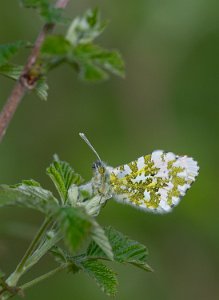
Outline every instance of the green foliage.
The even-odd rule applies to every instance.
[[[124,76],[124,65],[121,56],[118,51],[112,51],[106,50],[96,45],[90,44],[83,44],[77,46],[73,51],[73,61],[78,65],[79,69],[79,74],[80,78],[86,80],[90,81],[94,81],[103,80],[108,78],[108,72],[120,76]]]
[[[90,9],[81,17],[76,17],[72,22],[67,32],[66,36],[60,35],[48,35],[41,48],[41,52],[40,56],[30,73],[36,77],[36,85],[32,88],[42,100],[46,100],[48,96],[48,86],[46,80],[46,73],[56,67],[63,63],[68,63],[79,75],[80,79],[90,82],[96,82],[108,79],[110,73],[119,76],[124,77],[124,62],[119,52],[115,50],[107,50],[93,43],[94,39],[100,35],[106,26],[106,22],[100,20],[100,14],[98,9]],[[16,42],[4,45],[0,45],[0,74],[14,80],[18,80],[23,70],[22,66],[10,63],[10,60],[20,49],[31,45],[30,43],[22,41],[16,41]],[[20,0],[23,6],[29,8],[37,9],[46,22],[51,23],[56,23],[64,20],[61,15],[62,9],[57,8],[47,0]]]
[[[52,253],[56,261],[60,264],[60,268],[73,272],[83,271],[96,281],[100,288],[109,296],[114,296],[117,290],[117,279],[115,273],[99,260],[113,261],[131,264],[147,271],[152,270],[146,261],[148,254],[146,247],[139,243],[130,239],[111,227],[104,229],[99,225],[94,217],[102,207],[101,196],[93,185],[93,180],[82,186],[83,180],[67,162],[60,161],[56,154],[53,162],[47,169],[47,173],[53,182],[58,192],[60,199],[56,199],[51,192],[42,188],[39,183],[33,180],[25,180],[21,183],[13,186],[5,185],[0,185],[0,207],[9,206],[15,206],[35,209],[45,215],[45,220],[18,266],[6,281],[9,289],[0,291],[0,295],[6,292],[5,300],[19,292],[20,288],[17,284],[21,276],[41,259],[48,252]],[[36,59],[30,69],[23,73],[24,67],[10,62],[11,58],[22,48],[30,44],[20,41],[0,46],[0,74],[17,81],[22,74],[22,79],[31,78],[33,85],[27,85],[29,89],[33,88],[41,99],[46,100],[48,88],[46,77],[48,71],[65,62],[74,68],[78,73],[80,78],[90,82],[94,82],[106,79],[112,74],[124,77],[124,63],[119,52],[114,50],[108,50],[94,43],[95,39],[102,33],[106,26],[106,22],[101,20],[98,9],[87,10],[84,15],[73,20],[65,36],[61,35],[51,35],[46,38],[40,50],[40,54]],[[63,10],[58,8],[48,0],[19,0],[25,8],[36,9],[48,24],[53,24],[65,21],[62,15]],[[70,251],[56,245],[63,240]],[[87,250],[82,250],[82,245],[88,240]],[[0,270],[0,279],[4,276]],[[53,28],[53,26],[47,26],[43,28]],[[48,276],[42,275],[41,279]],[[37,277],[36,282],[41,281]],[[52,271],[47,274],[56,273]],[[20,81],[26,86],[24,81]]]
[[[109,296],[115,296],[115,295],[117,291],[118,282],[116,276],[116,274],[109,268],[101,262],[96,260],[91,260],[87,260],[81,261],[78,265],[83,271],[96,281],[96,282],[103,292],[104,292]]]
[[[27,45],[27,43],[23,41],[16,41],[16,42],[8,44],[2,45],[0,45],[0,66],[2,66],[8,63],[11,58],[22,48],[26,47]]]
[[[61,247],[55,246],[54,247],[53,246],[51,250],[50,248],[50,252],[53,256],[56,262],[60,264],[66,263],[68,261],[67,257],[68,255]]]
[[[26,180],[21,183],[14,186],[8,186],[4,185],[0,186],[0,207],[5,206],[14,205],[36,209],[46,215],[46,219],[37,236],[37,241],[32,244],[38,247],[31,255],[27,257],[21,273],[15,274],[16,282],[20,276],[28,270],[34,265],[49,251],[60,265],[65,267],[69,271],[74,272],[83,271],[96,281],[99,286],[107,295],[114,296],[116,292],[118,283],[114,272],[99,260],[115,261],[120,263],[131,264],[140,268],[146,271],[152,271],[146,261],[148,254],[146,247],[122,234],[111,227],[103,229],[97,222],[80,204],[83,200],[68,201],[68,191],[72,186],[77,189],[82,182],[82,178],[72,169],[68,163],[59,160],[56,154],[53,162],[47,170],[47,174],[50,176],[58,191],[61,199],[59,201],[48,191],[42,188],[39,183],[33,180]],[[63,238],[70,252],[57,245]],[[91,240],[87,248],[86,252],[80,252],[82,247],[88,239]],[[38,240],[42,234],[42,239],[40,244]]]
[[[90,277],[95,279],[97,283],[100,287],[107,295],[114,296],[116,292],[117,288],[117,280],[114,272],[103,264],[100,260],[109,260],[109,259],[100,247],[95,241],[92,241],[87,250],[85,254],[78,255],[73,257],[65,251],[59,247],[53,247],[51,252],[54,256],[55,260],[60,264],[69,263],[69,270],[76,272],[81,270],[88,274]],[[110,243],[113,254],[113,260],[120,263],[131,264],[142,269],[146,271],[152,271],[151,267],[146,263],[148,252],[145,246],[135,241],[130,239],[126,236],[111,227],[107,227],[104,233]]]
[[[65,237],[65,240],[71,251],[75,252],[87,238],[89,236],[92,238],[107,258],[111,260],[113,259],[113,255],[111,246],[105,233],[101,226],[80,207],[61,207],[58,211],[55,218],[58,222],[61,228],[62,232]]]
[[[0,67],[0,74],[4,76],[14,80],[18,80],[23,70],[23,66],[21,66],[10,64],[5,64],[1,66]],[[47,100],[48,94],[48,86],[46,82],[46,78],[41,76],[36,85],[34,88],[34,90],[40,99],[45,100],[43,101]]]
[[[41,50],[43,56],[49,60],[48,67],[52,68],[56,65],[62,62],[66,62],[72,66],[79,74],[79,77],[84,80],[91,81],[96,81],[103,80],[108,78],[108,72],[122,77],[124,76],[124,64],[121,56],[119,52],[114,50],[107,50],[99,46],[90,43],[88,44],[80,44],[76,46],[71,45],[64,37],[54,35],[47,38]]]
[[[76,18],[72,23],[67,32],[66,37],[58,35],[50,35],[45,41],[41,49],[42,56],[47,62],[47,68],[50,69],[63,62],[67,62],[69,64],[78,72],[81,79],[92,82],[108,79],[110,73],[123,77],[124,75],[124,63],[121,56],[118,51],[112,50],[107,50],[97,45],[93,44],[93,40],[104,30],[106,22],[101,22],[100,19],[98,9],[87,11],[82,18]]]
[[[111,244],[106,234],[104,229],[94,220],[93,221],[93,227],[91,236],[93,240],[98,246],[105,255],[105,256],[111,260],[113,260],[114,256]]]
[[[79,248],[92,231],[92,221],[90,217],[80,208],[76,207],[72,208],[68,207],[63,207],[58,210],[56,217],[56,221],[57,220],[62,231],[66,242],[69,248],[74,252],[79,249]]]
[[[113,254],[114,256],[114,260],[123,263],[127,263],[143,269],[146,271],[152,271],[151,267],[145,262],[148,256],[148,252],[146,247],[138,242],[130,239],[126,236],[111,227],[107,227],[105,230],[105,233],[112,247]],[[86,254],[88,257],[101,258],[105,259],[105,255],[102,250],[95,242],[91,242],[90,246],[89,246]]]
[[[39,80],[38,80],[36,85],[34,89],[36,93],[40,99],[46,101],[48,96],[48,89],[49,89],[48,85],[46,81],[46,77],[41,76]]]
[[[62,17],[63,9],[55,7],[53,3],[52,5],[48,0],[20,0],[21,3],[24,7],[29,8],[37,9],[41,15],[47,23],[56,23],[63,22],[65,19]]]
[[[19,66],[11,64],[5,64],[0,66],[0,74],[14,80],[18,80],[19,77],[23,69],[23,66]]]
[[[0,207],[7,206],[14,206],[31,208],[39,211],[45,214],[50,214],[53,209],[58,206],[58,200],[53,196],[51,192],[44,189],[38,185],[36,185],[36,182],[29,180],[15,186],[1,185],[0,188]]]
[[[47,37],[43,44],[41,51],[44,55],[46,55],[58,56],[59,58],[63,56],[64,57],[70,52],[71,48],[71,46],[68,40],[66,40],[64,36],[60,35],[51,35]]]
[[[107,22],[105,21],[101,21],[100,16],[99,10],[97,8],[92,10],[91,9],[87,10],[82,17],[76,17],[72,22],[68,30],[66,35],[66,39],[73,45],[75,46],[79,44],[85,44],[90,43],[97,37],[102,33],[106,26]]]
[[[47,168],[47,173],[50,177],[55,185],[60,196],[63,204],[67,202],[66,201],[68,196],[68,191],[71,185],[75,184],[76,185],[80,185],[84,181],[80,175],[76,173],[68,163],[63,161],[60,161],[57,155],[56,156],[55,154],[53,163]]]

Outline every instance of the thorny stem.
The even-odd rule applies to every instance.
[[[38,79],[39,78],[31,78],[30,74],[31,70],[39,56],[41,47],[47,35],[53,31],[55,24],[53,23],[46,23],[43,27],[36,40],[34,46],[25,66],[21,74],[5,104],[0,114],[0,142],[1,142],[5,134],[11,120],[19,104],[25,95],[28,90],[34,87]],[[58,8],[65,8],[70,0],[57,0],[55,6]]]

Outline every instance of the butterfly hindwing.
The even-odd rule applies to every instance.
[[[113,169],[110,173],[110,183],[112,187],[113,197],[120,202],[124,202],[138,207],[142,209],[154,212],[169,212],[174,206],[178,204],[181,198],[190,187],[198,173],[199,168],[196,161],[189,157],[185,156],[177,156],[170,152],[166,152],[159,150],[149,155],[143,156],[132,162]]]

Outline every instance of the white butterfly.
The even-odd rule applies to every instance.
[[[94,208],[97,203],[102,205],[111,197],[120,202],[129,204],[144,210],[154,212],[161,213],[170,212],[180,201],[182,197],[191,186],[198,174],[199,168],[197,162],[190,157],[184,156],[178,156],[170,152],[165,152],[161,150],[157,150],[146,156],[142,156],[136,160],[124,165],[114,168],[108,166],[103,163],[98,154],[84,134],[80,132],[80,135],[94,152],[99,160],[93,166],[94,172],[94,176],[90,184],[84,186],[82,189],[92,190],[95,201],[91,202],[87,201],[86,206]]]

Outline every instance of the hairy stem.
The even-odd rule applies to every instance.
[[[67,268],[70,265],[67,263],[65,264],[63,264],[47,273],[44,274],[36,278],[31,281],[26,283],[21,286],[20,287],[21,290],[24,290],[31,287],[36,284],[50,277]]]
[[[7,284],[10,286],[15,286],[17,283],[19,279],[26,270],[25,265],[28,259],[32,254],[36,248],[40,240],[45,233],[51,223],[51,218],[46,218],[44,222],[34,238],[31,243],[27,250],[22,259],[18,265],[15,271],[11,274],[7,280]]]
[[[55,24],[53,23],[46,23],[43,28],[39,34],[35,42],[34,46],[25,66],[21,74],[5,104],[0,114],[0,142],[1,142],[5,134],[11,120],[19,104],[25,95],[28,89],[30,89],[34,87],[38,79],[39,78],[35,78],[35,81],[30,85],[28,80],[29,74],[31,70],[39,56],[41,47],[47,35],[53,31]],[[65,8],[70,0],[57,0],[55,6],[58,8]]]

